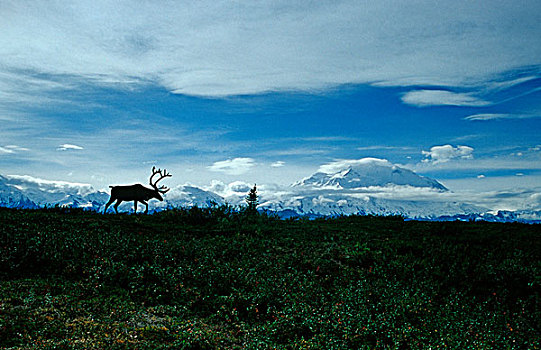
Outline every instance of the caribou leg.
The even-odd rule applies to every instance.
[[[108,208],[115,200],[112,196],[109,201],[106,205],[105,208],[104,213],[106,213]]]
[[[148,212],[148,202],[144,201],[140,201],[146,206],[145,213],[146,215]]]
[[[137,200],[134,200],[134,213],[135,215],[137,211],[137,207],[138,201]]]
[[[118,215],[118,209],[117,209],[119,205],[122,201],[123,200],[118,199],[115,205],[114,206],[115,211]]]

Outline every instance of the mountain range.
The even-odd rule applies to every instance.
[[[451,191],[434,179],[418,175],[414,172],[391,163],[385,159],[365,158],[354,161],[336,162],[322,167],[314,174],[286,187],[261,186],[258,209],[275,213],[283,218],[296,217],[314,217],[358,214],[363,215],[399,215],[408,219],[431,220],[480,220],[504,222],[520,222],[541,223],[541,210],[503,211],[494,212],[487,208],[456,200]],[[0,176],[0,206],[6,207],[31,209],[46,206],[69,206],[101,211],[109,198],[109,193],[95,190],[91,185],[60,181],[48,181],[27,176],[13,175]],[[197,206],[202,207],[226,204],[237,206],[245,204],[244,200],[250,186],[237,181],[227,192],[222,189],[213,191],[190,185],[181,185],[171,188],[162,202],[151,200],[148,205],[153,212],[168,208]],[[133,202],[122,203],[118,210],[133,211]]]

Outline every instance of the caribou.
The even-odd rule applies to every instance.
[[[111,196],[109,201],[105,207],[104,213],[107,212],[108,207],[116,200],[116,204],[114,206],[115,212],[118,213],[118,205],[124,201],[134,201],[134,211],[136,214],[138,202],[143,203],[146,207],[145,213],[148,213],[148,200],[154,198],[163,201],[162,195],[169,191],[169,188],[163,185],[159,187],[157,185],[158,182],[167,177],[172,177],[167,172],[165,168],[163,171],[154,167],[152,169],[152,174],[149,180],[149,184],[153,188],[149,188],[141,184],[137,184],[125,186],[109,186],[111,189]],[[153,180],[155,175],[159,175],[158,179],[153,182]]]

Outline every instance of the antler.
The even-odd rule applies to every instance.
[[[163,174],[161,169],[156,170],[155,166],[153,166],[152,170],[152,174],[149,180],[150,185],[161,193],[165,193],[169,191],[169,190],[170,189],[163,185],[158,188],[157,183],[166,177],[171,177],[172,175],[167,173],[166,169],[163,170]],[[158,173],[160,177],[154,182],[153,181],[154,176],[157,175]]]

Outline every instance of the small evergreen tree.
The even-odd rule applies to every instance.
[[[248,205],[248,211],[250,211],[255,212],[258,204],[258,197],[256,185],[255,183],[254,186],[249,192],[245,199]]]

